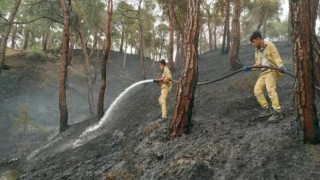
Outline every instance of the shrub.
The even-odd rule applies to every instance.
[[[30,143],[28,143],[26,138],[28,134],[32,133],[36,133],[42,140],[46,140],[49,136],[49,133],[47,129],[40,124],[36,122],[31,119],[31,115],[29,111],[29,107],[28,104],[22,103],[17,105],[17,113],[16,117],[13,117],[12,120],[14,126],[13,130],[12,135],[19,137],[20,142],[19,143],[18,155],[22,156],[26,154],[30,147]]]
[[[33,46],[32,48],[27,51],[27,57],[35,57],[33,56],[39,57],[43,59],[48,57],[46,53],[40,48],[42,47],[37,46]]]

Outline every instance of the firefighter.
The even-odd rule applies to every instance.
[[[279,77],[281,77],[286,70],[283,64],[283,62],[275,46],[272,42],[265,41],[262,37],[261,33],[258,31],[256,31],[251,34],[250,40],[251,44],[255,47],[255,66],[268,66],[272,67],[279,68],[280,72],[275,70],[267,69],[259,69],[260,75],[255,85],[254,90],[254,94],[256,97],[258,102],[262,108],[260,115],[259,113],[259,118],[265,117],[269,117],[268,122],[277,122],[283,118],[276,88],[276,82]],[[273,112],[270,108],[266,99],[264,95],[264,91],[265,87],[267,91],[272,104]],[[247,72],[252,70],[246,66],[244,66],[243,71]],[[252,69],[253,70],[259,70],[258,69]]]
[[[159,79],[160,86],[161,88],[161,94],[158,100],[161,107],[162,116],[162,120],[166,120],[167,118],[167,110],[166,101],[167,97],[171,90],[172,86],[172,81],[171,83],[172,75],[172,74],[168,67],[166,65],[166,61],[163,59],[161,59],[160,62],[160,68],[162,72],[162,74],[160,78]]]

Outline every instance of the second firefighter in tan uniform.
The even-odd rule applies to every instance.
[[[164,59],[160,60],[160,68],[162,71],[162,75],[160,79],[159,80],[161,88],[161,94],[158,100],[161,107],[162,116],[162,120],[166,120],[167,118],[167,105],[166,101],[167,97],[171,90],[172,86],[172,81],[171,83],[172,75],[172,74],[168,67],[167,68],[166,63]]]
[[[251,35],[250,40],[251,44],[256,48],[255,53],[255,66],[266,66],[270,67],[279,68],[280,72],[275,70],[269,69],[259,69],[260,75],[255,85],[254,89],[254,93],[259,103],[263,109],[259,116],[260,117],[264,117],[272,115],[268,120],[270,122],[276,122],[283,118],[281,111],[281,107],[279,102],[278,95],[276,89],[276,83],[277,79],[283,75],[281,72],[286,72],[284,67],[283,62],[275,46],[272,42],[268,42],[263,39],[260,32],[256,31]],[[265,96],[263,91],[266,87],[267,92],[272,104],[272,107],[274,110],[273,114],[269,107]],[[255,70],[257,69],[252,69]]]

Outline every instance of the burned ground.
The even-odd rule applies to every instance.
[[[278,81],[278,91],[285,117],[279,124],[268,124],[266,119],[255,119],[259,112],[259,107],[253,95],[252,89],[258,74],[251,73],[242,73],[217,83],[197,87],[192,129],[190,134],[172,139],[166,138],[169,122],[157,122],[160,115],[157,99],[159,92],[157,85],[150,83],[139,87],[129,94],[127,98],[119,104],[108,123],[98,130],[99,135],[81,146],[76,147],[72,145],[86,128],[94,123],[90,117],[82,118],[87,120],[71,126],[67,131],[53,138],[47,145],[43,146],[18,167],[19,179],[103,179],[107,178],[126,179],[291,179],[319,179],[320,158],[318,146],[304,145],[297,139],[296,126],[292,104],[292,89],[295,81],[289,76],[285,76]],[[220,54],[218,50],[200,55],[199,60],[199,81],[215,79],[231,72],[228,57]],[[284,42],[280,42],[276,44],[288,70],[292,72],[291,47]],[[241,63],[247,65],[253,65],[253,50],[251,46],[247,45],[241,47],[240,54]],[[175,85],[169,99],[169,112],[173,111],[175,92]],[[133,81],[139,79],[139,72],[131,72],[135,75]],[[82,89],[77,89],[85,92],[85,84]],[[71,119],[80,120],[71,115]],[[118,81],[125,77],[118,77]],[[83,107],[87,102],[83,100]]]

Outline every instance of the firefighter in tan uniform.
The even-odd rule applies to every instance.
[[[161,107],[162,116],[162,120],[166,120],[167,118],[167,110],[166,101],[167,97],[171,90],[172,86],[172,81],[171,83],[172,75],[172,74],[168,67],[166,66],[166,62],[163,58],[161,61],[160,59],[160,68],[162,72],[162,75],[160,79],[159,80],[160,85],[161,89],[161,94],[158,100]]]
[[[260,71],[260,75],[255,85],[254,89],[254,93],[258,101],[262,108],[262,110],[259,116],[260,118],[265,117],[272,115],[268,120],[268,122],[277,122],[283,118],[276,88],[276,80],[284,74],[280,73],[286,70],[284,67],[283,62],[275,46],[272,42],[268,42],[263,39],[260,32],[256,31],[250,36],[250,41],[255,48],[256,48],[255,53],[255,66],[268,66],[278,68],[280,69],[280,72],[275,70],[267,69],[251,69]],[[270,109],[267,101],[264,95],[264,90],[266,87],[268,94],[272,104],[273,112]],[[246,65],[243,69],[245,71],[251,71]]]

